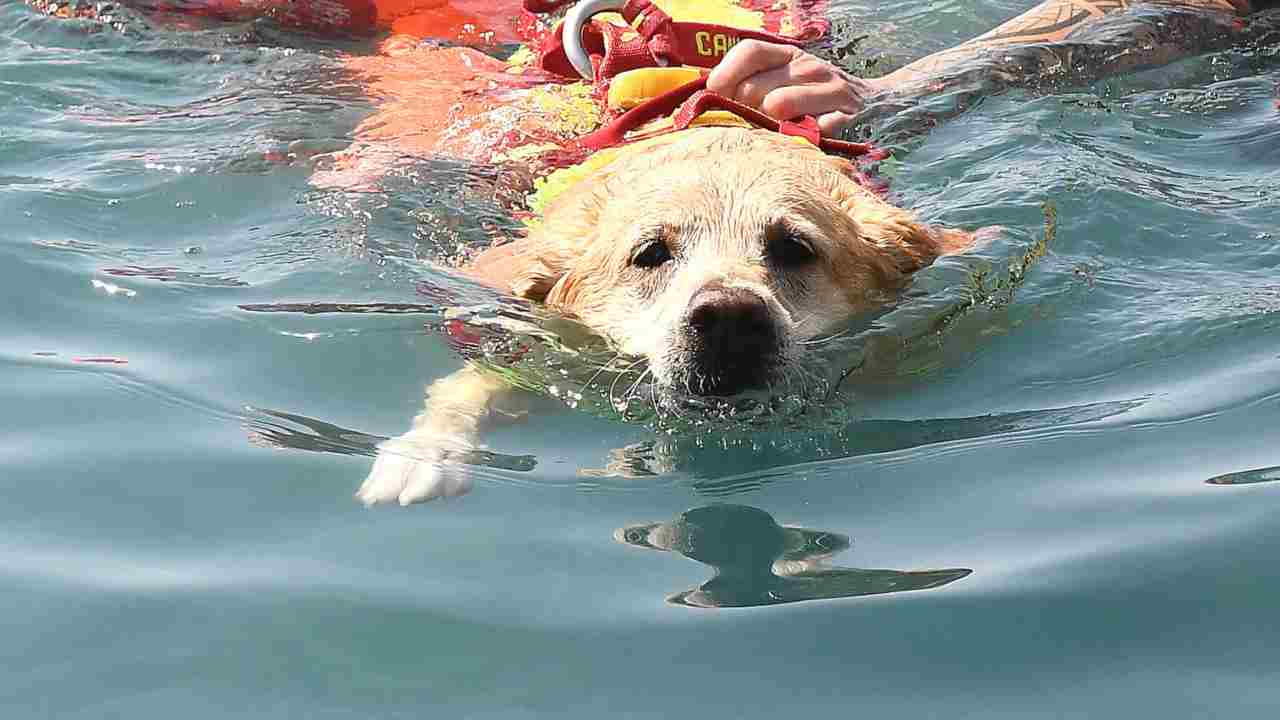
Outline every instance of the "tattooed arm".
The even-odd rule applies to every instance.
[[[1233,23],[1243,14],[1280,5],[1280,0],[1156,0],[1142,4],[1133,0],[1047,0],[1035,8],[970,41],[912,63],[881,78],[859,79],[835,66],[797,48],[748,40],[735,45],[708,77],[708,88],[783,119],[803,115],[816,116],[823,134],[833,135],[850,126],[863,110],[866,98],[881,93],[920,94],[964,84],[973,95],[989,94],[1013,85],[1047,81],[1073,83],[1135,68],[1163,64],[1183,56],[1227,46],[1236,40]]]
[[[1202,52],[1224,44],[1231,19],[1259,8],[1253,6],[1275,4],[1268,0],[1159,0],[1141,3],[1130,0],[1048,0],[1037,7],[968,42],[916,61],[874,82],[882,89],[897,89],[948,74],[978,58],[992,58],[1006,81],[1025,80],[1028,73],[1061,72],[1098,75],[1130,69],[1138,66],[1162,64],[1192,52]],[[1089,44],[1098,46],[1090,53]]]

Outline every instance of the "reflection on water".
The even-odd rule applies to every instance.
[[[246,408],[250,412],[243,421],[250,443],[264,447],[371,456],[376,454],[376,445],[387,438],[345,428],[316,419],[292,413],[260,408]]]
[[[262,408],[250,408],[243,421],[250,443],[264,447],[352,455],[373,456],[378,453],[378,445],[388,438],[350,429],[298,414]],[[532,471],[538,463],[532,456],[518,456],[473,449],[447,454],[450,461],[473,467],[522,472]]]
[[[836,533],[778,525],[771,515],[760,509],[744,505],[714,504],[686,511],[670,522],[632,525],[615,530],[614,537],[618,542],[648,549],[676,552],[714,568],[714,576],[697,587],[667,597],[669,603],[694,607],[746,607],[781,604],[810,600],[856,597],[941,587],[972,573],[971,569],[948,569],[913,571],[828,567],[829,558],[851,546],[849,538]]]
[[[1280,481],[1280,466],[1268,467],[1219,475],[1206,480],[1206,484],[1217,485],[1241,485]]]
[[[737,432],[674,434],[612,450],[603,468],[580,470],[580,475],[595,478],[644,478],[680,471],[695,477],[693,488],[703,495],[722,497],[754,490],[776,479],[791,477],[794,466],[814,462],[879,454],[966,440],[1023,433],[1055,434],[1083,424],[1113,419],[1142,405],[1143,400],[1127,400],[972,417],[940,418],[912,420],[866,419],[831,428],[813,429],[804,434],[792,432]]]
[[[757,432],[669,435],[611,450],[602,468],[580,468],[577,472],[583,486],[598,489],[607,478],[656,478],[678,472],[691,477],[693,491],[706,497],[723,498],[750,492],[778,480],[794,478],[796,465],[894,452],[964,440],[1024,433],[1059,434],[1082,424],[1106,421],[1141,406],[1142,401],[1134,400],[972,417],[911,420],[864,420],[801,435],[793,432]],[[241,418],[250,443],[264,447],[373,457],[386,438],[299,414],[249,406]],[[490,470],[529,472],[539,465],[536,457],[475,449],[449,454],[452,461],[469,466],[471,472]],[[1280,478],[1280,467],[1222,476],[1206,481],[1212,484],[1239,484]]]

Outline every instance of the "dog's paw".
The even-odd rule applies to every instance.
[[[472,488],[473,480],[461,465],[447,461],[445,447],[440,443],[417,438],[402,437],[386,441],[380,445],[373,467],[354,496],[367,505],[396,501],[402,506],[443,497],[457,497],[465,494]]]

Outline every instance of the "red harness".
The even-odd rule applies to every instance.
[[[816,119],[806,115],[792,120],[779,121],[756,109],[705,89],[706,76],[698,79],[649,100],[621,115],[599,129],[579,139],[578,143],[587,149],[595,150],[625,144],[628,133],[655,119],[675,113],[672,126],[667,133],[687,129],[697,117],[710,110],[722,110],[730,112],[755,126],[786,135],[802,137],[825,152],[851,157],[866,156],[868,160],[883,159],[887,154],[867,144],[822,137]]]
[[[627,70],[638,68],[686,65],[707,68],[714,67],[728,48],[746,38],[800,47],[821,37],[826,33],[826,22],[809,24],[799,36],[787,36],[763,31],[742,29],[715,24],[676,21],[650,0],[627,0],[619,12],[632,28],[628,29],[612,24],[588,24],[583,27],[582,42],[589,54],[599,57],[595,76],[607,79]],[[540,52],[540,65],[544,70],[568,77],[577,77],[578,73],[566,57],[558,25]],[[549,13],[569,4],[574,0],[524,0],[524,9],[537,14]]]
[[[632,28],[626,28],[610,23],[585,23],[580,42],[591,58],[597,88],[602,96],[610,79],[624,71],[641,68],[679,65],[712,68],[725,56],[723,51],[745,38],[800,47],[826,34],[825,20],[808,24],[798,37],[707,23],[677,22],[650,0],[627,0],[620,12]],[[888,155],[868,144],[821,137],[816,118],[805,116],[779,121],[754,108],[707,90],[705,76],[644,102],[576,141],[580,149],[596,150],[628,143],[627,135],[650,121],[675,113],[670,132],[686,129],[697,117],[710,110],[725,110],[757,127],[804,138],[827,153],[874,160]],[[560,77],[577,79],[580,75],[566,54],[559,23],[545,39],[538,55],[540,68]],[[524,8],[531,13],[549,13],[569,4],[574,0],[524,0]]]

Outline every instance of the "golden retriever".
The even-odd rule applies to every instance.
[[[485,251],[461,271],[473,279],[576,318],[610,341],[618,352],[645,360],[656,384],[671,393],[726,396],[754,388],[767,388],[804,360],[805,344],[890,298],[909,275],[943,254],[963,250],[973,242],[970,233],[927,227],[859,183],[851,161],[827,155],[802,139],[740,127],[700,126],[619,148],[614,159],[552,202],[528,237]],[[281,16],[282,22],[321,31],[346,28],[348,21],[391,23],[378,54],[343,58],[377,109],[355,132],[356,141],[311,176],[317,187],[356,189],[372,187],[400,158],[448,156],[471,161],[491,155],[502,134],[513,131],[545,141],[539,130],[556,124],[558,111],[547,107],[548,92],[563,101],[577,97],[560,84],[531,91],[508,65],[471,48],[422,45],[417,37],[447,37],[456,42],[515,40],[505,22],[517,4],[372,2],[378,11],[370,16],[366,0],[338,1],[340,7],[364,9],[353,14]],[[495,376],[471,365],[429,386],[425,406],[407,433],[384,443],[357,496],[368,504],[397,500],[403,504],[466,493],[471,481],[448,457],[476,446],[485,421],[524,413],[524,398]],[[280,2],[227,2],[195,3],[191,10],[233,19],[274,13]],[[566,139],[586,131],[572,126],[558,131]],[[473,37],[482,26],[505,31]],[[30,0],[56,15],[60,6]]]
[[[523,239],[484,251],[463,271],[475,280],[574,317],[608,339],[619,352],[646,360],[657,385],[669,392],[724,396],[768,385],[793,365],[804,363],[804,342],[828,333],[891,298],[909,276],[941,255],[965,250],[972,242],[972,233],[928,227],[859,183],[853,165],[793,137],[738,127],[697,127],[624,149],[619,157],[552,202],[538,225]],[[408,433],[385,443],[356,497],[369,504],[397,500],[402,504],[461,494],[470,489],[469,477],[447,461],[450,453],[475,446],[485,420],[522,413],[520,396],[497,377],[470,366],[429,386],[425,407]]]

